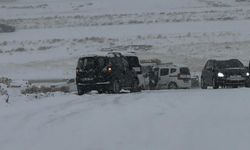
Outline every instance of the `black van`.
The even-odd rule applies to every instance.
[[[129,65],[126,59],[122,54],[118,53],[110,53],[106,55],[99,55],[87,56],[79,58],[77,65],[76,72],[76,83],[79,96],[80,95],[81,95],[92,90],[96,90],[100,93],[104,92],[119,93],[121,89],[124,89],[129,90],[132,92],[137,91],[139,86],[139,81],[135,72]]]

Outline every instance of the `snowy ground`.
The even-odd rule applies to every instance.
[[[141,59],[156,58],[160,59],[164,62],[172,62],[189,66],[192,72],[200,72],[207,59],[212,58],[221,59],[238,58],[246,65],[250,59],[250,0],[244,0],[125,0],[36,0],[0,0],[0,23],[7,23],[15,26],[18,31],[11,33],[0,33],[0,76],[11,78],[15,80],[64,79],[74,78],[77,58],[88,53],[102,53],[112,47],[120,47],[122,51],[135,50]],[[20,88],[7,88],[10,95],[10,104],[4,104],[5,96],[0,96],[0,150],[30,149],[41,150],[47,149],[60,150],[76,149],[83,150],[150,150],[154,149],[187,150],[249,150],[250,145],[249,90],[245,88],[236,89],[202,90],[197,89],[187,90],[180,90],[144,91],[140,93],[112,95],[105,95],[90,94],[79,97],[73,93],[56,93],[32,95],[27,96],[20,94]],[[133,49],[133,45],[139,45],[139,49]]]
[[[28,97],[14,97],[11,104],[7,105],[0,105],[0,129],[1,133],[0,140],[0,146],[1,150],[11,150],[15,149],[24,150],[31,149],[42,150],[46,149],[61,150],[75,149],[76,150],[136,150],[140,149],[147,150],[157,149],[158,150],[166,149],[201,150],[219,150],[223,149],[232,150],[238,149],[243,150],[248,150],[250,146],[250,117],[249,89],[242,88],[242,89],[197,90],[145,91],[141,93],[128,94],[108,95],[104,94],[100,95],[93,94],[91,95],[79,96],[72,94],[64,94],[56,93],[47,97],[42,97],[35,99],[32,96]]]

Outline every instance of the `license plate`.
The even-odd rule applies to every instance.
[[[235,76],[230,76],[230,78],[237,79],[238,78],[242,78],[242,76],[240,75],[233,75]]]
[[[243,77],[240,75],[233,75],[229,77],[236,78]]]
[[[232,80],[242,80],[244,78],[240,75],[233,75],[235,76],[230,76],[229,79]]]
[[[83,78],[84,81],[89,81],[93,80],[93,78]]]
[[[191,76],[189,75],[180,75],[180,78],[191,78]]]

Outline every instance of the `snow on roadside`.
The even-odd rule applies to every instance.
[[[196,150],[227,149],[231,150],[238,149],[245,150],[249,149],[250,131],[250,125],[249,112],[250,104],[248,98],[249,89],[243,88],[238,89],[200,90],[177,90],[146,91],[142,93],[110,95],[103,94],[99,95],[90,95],[78,96],[70,94],[59,94],[38,100],[24,101],[9,105],[0,105],[0,129],[1,133],[0,140],[0,148],[4,150],[11,150],[17,148],[21,150],[32,149],[40,150],[47,149],[58,149],[63,150],[72,149],[93,149],[112,150],[143,149],[147,150],[156,149],[175,149]]]

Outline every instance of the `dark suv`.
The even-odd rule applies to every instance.
[[[201,88],[206,90],[207,86],[211,86],[215,89],[219,88],[219,86],[224,87],[229,86],[233,87],[244,86],[246,85],[246,81],[249,77],[249,73],[248,71],[241,62],[237,59],[231,59],[227,60],[208,60],[204,67],[202,71],[201,80]]]
[[[104,92],[119,93],[121,89],[124,89],[129,90],[132,92],[137,91],[138,89],[139,80],[138,79],[136,73],[129,65],[126,59],[122,54],[118,53],[109,53],[109,54],[101,56],[88,56],[79,58],[76,70],[76,83],[79,96],[80,95],[81,95],[92,90],[96,90],[100,93]]]

